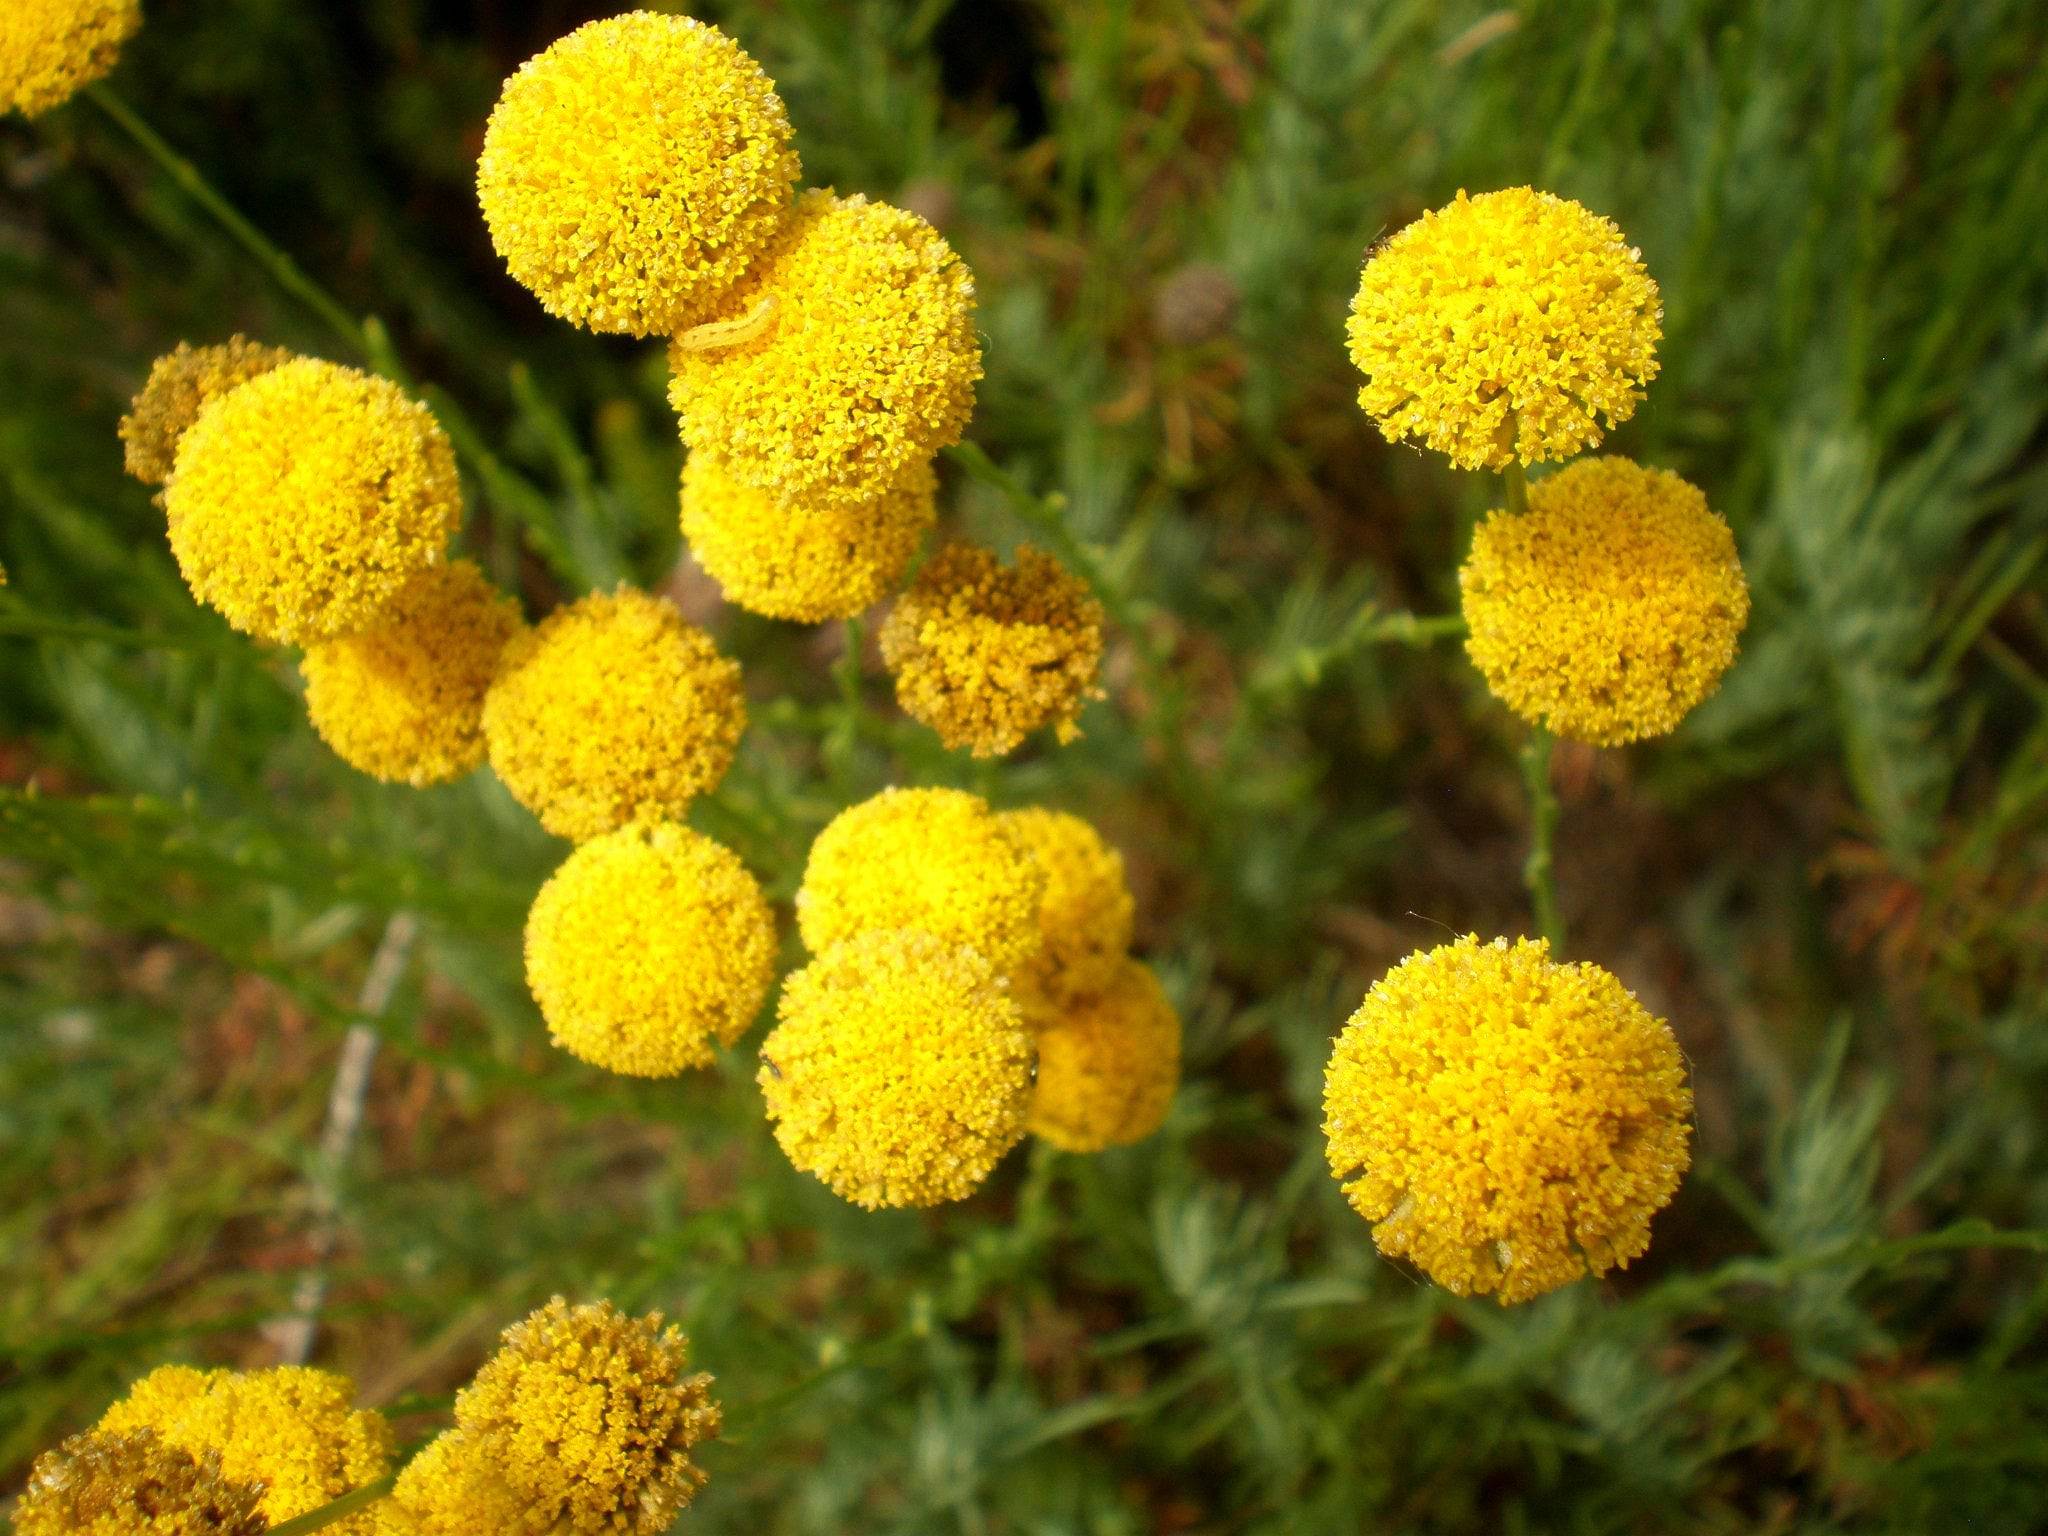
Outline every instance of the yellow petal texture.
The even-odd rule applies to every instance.
[[[1028,1126],[1031,1133],[1064,1150],[1087,1153],[1138,1141],[1158,1130],[1171,1106],[1180,1078],[1182,1024],[1151,969],[1136,960],[1124,959],[1109,983],[1094,995],[1054,1005],[1032,1004],[1026,1010],[1040,1058]]]
[[[505,1472],[475,1438],[458,1428],[439,1434],[403,1468],[389,1497],[373,1506],[378,1520],[378,1536],[542,1536],[547,1529],[507,1479]]]
[[[121,48],[141,25],[140,0],[5,0],[0,5],[0,113],[16,111],[33,118],[63,103],[86,85],[107,76],[117,61]]]
[[[1121,853],[1106,844],[1092,825],[1071,813],[1034,807],[1001,813],[996,820],[1019,838],[1047,878],[1038,913],[1040,947],[1013,979],[1021,993],[1059,1003],[1097,993],[1119,975],[1132,939],[1134,908]]]
[[[119,425],[127,473],[145,483],[162,484],[172,471],[177,444],[206,404],[233,388],[292,359],[293,353],[236,335],[223,344],[195,347],[183,343],[154,362],[147,380]]]
[[[150,1430],[78,1435],[37,1459],[12,1516],[15,1536],[259,1536],[271,1526],[259,1511],[261,1487],[222,1478],[217,1456],[195,1456],[167,1445]]]

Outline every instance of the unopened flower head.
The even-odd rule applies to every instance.
[[[692,553],[734,604],[767,617],[809,623],[856,615],[869,607],[897,581],[935,517],[936,476],[928,462],[914,464],[902,482],[864,503],[786,506],[772,496],[734,479],[710,453],[691,453],[682,477],[681,526]]]
[[[1141,1140],[1158,1130],[1172,1104],[1180,1076],[1182,1023],[1152,971],[1141,962],[1125,958],[1107,984],[1092,995],[1057,1003],[1031,1003],[1026,1010],[1040,1057],[1028,1128],[1033,1134],[1066,1151],[1093,1152]]]
[[[196,1455],[170,1446],[148,1429],[117,1433],[96,1432],[73,1437],[36,1460],[12,1516],[15,1536],[259,1536],[272,1525],[260,1511],[262,1487],[222,1476],[217,1455]]]
[[[537,1529],[526,1500],[511,1484],[504,1469],[477,1439],[459,1428],[442,1432],[405,1465],[380,1512],[380,1536],[526,1536]]]
[[[636,11],[587,23],[527,62],[507,81],[486,129],[478,170],[479,199],[493,241],[513,277],[535,293],[549,313],[593,330],[644,336],[669,333],[702,320],[763,252],[787,213],[800,168],[784,106],[759,64],[716,28],[686,17]]]
[[[1015,565],[1005,569],[989,549],[952,543],[931,559],[890,613],[879,635],[884,659],[895,674],[898,701],[908,714],[933,728],[945,744],[986,758],[1012,752],[1031,732],[1050,724],[1061,743],[1080,735],[1075,719],[1087,698],[1101,696],[1096,681],[1102,654],[1102,608],[1085,585],[1050,556],[1028,546],[1018,549]]]
[[[1732,533],[1697,489],[1674,474],[1610,457],[1578,462],[1530,486],[1527,514],[1494,513],[1476,530],[1472,550],[1460,574],[1468,653],[1494,693],[1521,717],[1571,739],[1606,747],[1666,734],[1715,689],[1733,661],[1750,602]]]
[[[690,1454],[700,1442],[717,1434],[722,1417],[706,1373],[686,1375],[687,1341],[677,1327],[663,1327],[660,1313],[630,1317],[606,1302],[572,1307],[559,1297],[505,1332],[503,1345],[455,1400],[456,1426],[500,1472],[527,1509],[530,1529],[581,1535],[651,1536],[664,1531],[703,1486],[707,1476]]]
[[[65,102],[84,87],[106,76],[117,62],[121,48],[142,24],[140,0],[7,0],[0,8],[0,112],[17,111],[31,119]]]
[[[441,558],[460,517],[460,491],[452,449],[432,415],[386,380],[319,360],[299,358],[282,364],[210,401],[182,437],[163,496],[173,553],[194,596],[223,613],[235,628],[261,638],[298,645],[366,629],[406,584]]]
[[[127,473],[147,484],[161,484],[170,476],[178,443],[208,403],[238,386],[293,359],[288,349],[263,345],[237,334],[224,343],[197,347],[182,342],[170,353],[156,359],[144,386],[119,424]]]
[[[421,573],[398,594],[369,629],[309,647],[302,661],[309,717],[317,732],[346,763],[378,779],[420,786],[452,780],[474,769],[483,759],[482,705],[506,646],[525,626],[515,601],[493,588],[472,561],[456,560]]]
[[[777,1026],[762,1045],[761,1086],[777,1140],[796,1167],[817,1176],[837,1195],[865,1208],[933,1205],[970,1196],[1024,1131],[1034,1051],[1017,1005],[981,955],[919,931],[869,931],[835,946],[786,981]]]
[[[1126,880],[1123,857],[1086,821],[1070,813],[1034,807],[1003,813],[996,819],[1022,841],[1047,878],[1039,907],[1040,948],[1013,978],[1021,992],[1058,1003],[1099,992],[1119,974],[1132,938],[1135,902]]]
[[[1625,1265],[1648,1248],[1650,1218],[1671,1199],[1689,1162],[1691,1098],[1682,1057],[1670,1030],[1606,971],[1592,964],[1555,964],[1542,940],[1482,942],[1470,936],[1403,961],[1373,987],[1338,1039],[1326,1075],[1324,1102],[1329,1165],[1385,1254],[1408,1258],[1445,1289],[1461,1295],[1492,1293],[1503,1304],[1524,1301],[1590,1273]]]
[[[916,215],[882,204],[815,191],[804,195],[784,232],[723,311],[734,323],[679,335],[671,348],[671,398],[682,419],[682,439],[692,451],[712,453],[732,477],[792,506],[862,505],[903,484],[912,468],[958,440],[972,410],[975,383],[982,371],[970,273],[940,235]]]
[[[526,970],[530,986],[556,1043],[581,1059],[616,1073],[662,1078],[711,1063],[713,1043],[731,1045],[754,1018],[772,982],[777,945],[773,917],[759,885],[734,854],[709,838],[675,823],[629,826],[590,840],[574,851],[537,894],[526,926]]]
[[[1600,442],[1604,430],[1630,418],[1656,368],[1662,313],[1656,285],[1616,224],[1566,199],[1522,187],[1457,199],[1393,234],[1366,262],[1348,328],[1351,357],[1367,378],[1359,401],[1389,441],[1413,439],[1467,469],[1563,459]]]
[[[697,795],[714,789],[729,767],[747,719],[739,665],[721,655],[707,634],[685,622],[671,602],[623,587],[615,595],[593,594],[555,612],[507,646],[483,712],[490,764],[516,798],[556,834],[579,842],[628,823],[675,819]]]

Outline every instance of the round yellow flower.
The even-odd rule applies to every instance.
[[[482,708],[503,650],[525,626],[515,601],[493,588],[473,562],[458,560],[422,572],[384,609],[374,627],[308,648],[302,663],[310,719],[318,734],[346,763],[378,779],[422,786],[456,779],[483,760]]]
[[[235,628],[261,638],[290,643],[316,643],[368,627],[411,578],[440,560],[460,517],[460,490],[452,449],[430,413],[387,381],[321,360],[300,358],[282,364],[212,400],[182,437],[163,496],[173,553],[194,596],[223,613]]]
[[[707,1481],[689,1452],[717,1432],[722,1418],[707,1374],[681,1375],[688,1362],[686,1338],[657,1313],[637,1318],[622,1314],[608,1302],[572,1307],[558,1297],[505,1332],[503,1345],[455,1400],[455,1423],[525,1504],[530,1530],[648,1536],[664,1531]]]
[[[593,594],[558,610],[507,646],[484,706],[484,727],[491,765],[515,797],[556,834],[580,842],[628,823],[674,819],[699,795],[715,788],[730,765],[747,719],[740,670],[666,600],[624,587],[614,595]]]
[[[809,623],[852,616],[870,607],[900,576],[935,517],[936,476],[928,463],[914,464],[905,481],[871,501],[852,505],[789,506],[736,480],[709,454],[693,453],[684,466],[681,497],[681,528],[693,554],[733,603],[766,617]]]
[[[535,293],[549,313],[592,330],[644,336],[669,333],[703,318],[764,250],[787,213],[800,168],[784,106],[759,64],[717,28],[686,17],[636,11],[583,25],[528,61],[508,80],[487,124],[478,170],[478,193],[491,238],[514,278]]]
[[[1348,328],[1351,356],[1368,380],[1358,399],[1391,443],[1407,437],[1446,454],[1459,468],[1496,468],[1566,458],[1602,440],[1601,417],[1609,428],[1629,418],[1656,370],[1662,313],[1656,286],[1616,225],[1574,202],[1524,187],[1458,198],[1393,234],[1366,262]]]
[[[804,195],[783,234],[723,309],[736,323],[679,336],[671,348],[671,394],[688,448],[717,456],[728,474],[785,504],[814,509],[866,505],[904,482],[912,468],[958,440],[971,412],[981,365],[971,275],[942,237],[913,213],[817,190]]]
[[[997,821],[1018,836],[1047,878],[1038,916],[1041,946],[1014,978],[1020,991],[1055,1002],[1069,1001],[1099,992],[1119,975],[1133,935],[1134,905],[1120,852],[1107,845],[1090,823],[1069,813],[1040,808],[1028,808],[999,814]]]
[[[933,1205],[970,1196],[1024,1132],[1034,1050],[1017,1006],[981,955],[918,931],[873,931],[846,941],[787,979],[776,1026],[762,1046],[759,1079],[777,1140],[796,1168],[815,1175],[839,1196],[865,1208]]]
[[[1734,659],[1750,601],[1732,534],[1697,489],[1675,475],[1615,457],[1575,463],[1531,486],[1527,514],[1492,513],[1476,531],[1472,551],[1460,574],[1468,653],[1494,693],[1521,717],[1571,739],[1607,747],[1668,733],[1715,689]]]
[[[119,424],[127,473],[145,483],[162,484],[170,475],[179,441],[208,403],[238,386],[293,359],[288,349],[262,345],[238,334],[222,344],[196,347],[183,343],[154,362],[144,386]]]
[[[884,660],[895,674],[898,700],[904,711],[934,729],[949,748],[967,748],[977,757],[999,756],[1015,749],[1032,732],[1050,723],[1062,744],[1080,735],[1075,721],[1083,702],[1102,693],[1095,683],[1101,659],[1103,610],[1085,585],[1048,555],[1026,545],[1007,570],[989,550],[956,543],[938,552],[891,611],[879,635]]]
[[[712,1042],[731,1046],[755,1017],[772,982],[777,945],[773,917],[760,887],[734,854],[705,836],[674,823],[624,828],[581,845],[541,888],[525,927],[527,979],[556,1043],[585,1062],[623,1074],[661,1078],[712,1063]]]
[[[18,111],[31,119],[63,103],[87,85],[106,76],[116,64],[121,48],[141,25],[140,0],[7,0],[0,7],[0,113]]]
[[[995,817],[980,797],[960,790],[894,788],[840,813],[813,841],[796,904],[802,939],[816,953],[864,932],[915,929],[975,951],[1005,976],[1028,961],[1039,945],[1038,912],[1047,878],[1018,834]]]
[[[440,1434],[406,1464],[387,1500],[376,1506],[382,1536],[520,1536],[535,1529],[525,1501],[507,1479],[505,1471],[467,1432],[456,1428]]]
[[[1650,1217],[1671,1199],[1689,1162],[1691,1096],[1676,1039],[1612,975],[1595,965],[1554,963],[1543,940],[1481,942],[1472,936],[1404,960],[1374,986],[1339,1037],[1327,1070],[1324,1102],[1330,1167],[1386,1255],[1406,1257],[1456,1295],[1493,1293],[1502,1304],[1524,1301],[1590,1273],[1625,1265],[1648,1248]]]
[[[1181,1022],[1151,969],[1127,957],[1099,993],[1057,1004],[1027,1006],[1026,1015],[1036,1041],[1040,1063],[1027,1127],[1034,1135],[1066,1151],[1093,1152],[1142,1140],[1160,1128],[1171,1105],[1180,1078]]]
[[[74,1437],[37,1459],[12,1517],[15,1536],[260,1536],[271,1524],[259,1511],[261,1487],[222,1478],[217,1456],[197,1457],[166,1445],[152,1432],[142,1430],[117,1434],[93,1433]]]
[[[217,1455],[222,1476],[234,1482],[262,1485],[261,1513],[273,1524],[294,1518],[387,1475],[393,1447],[392,1432],[381,1414],[352,1407],[354,1384],[346,1377],[315,1369],[287,1367],[244,1373],[170,1366],[147,1375],[105,1414],[95,1429],[109,1435],[148,1429],[173,1448],[195,1456]],[[355,1515],[332,1528],[345,1536],[371,1536],[375,1524],[369,1515]]]

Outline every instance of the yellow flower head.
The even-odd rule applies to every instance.
[[[222,612],[234,627],[262,639],[309,644],[367,628],[414,575],[439,561],[460,518],[460,490],[452,450],[431,414],[387,381],[321,360],[289,360],[211,401],[181,438],[164,496],[173,553],[194,596]]]
[[[1562,459],[1600,442],[1603,430],[1628,419],[1655,373],[1662,314],[1657,287],[1615,223],[1574,202],[1524,187],[1456,199],[1392,235],[1366,262],[1348,328],[1351,357],[1368,379],[1358,398],[1390,442],[1410,438],[1446,454],[1462,469]]]
[[[676,1327],[663,1327],[660,1313],[630,1318],[606,1302],[571,1307],[560,1296],[505,1332],[503,1345],[455,1400],[455,1423],[525,1504],[533,1530],[649,1536],[665,1530],[707,1481],[689,1452],[720,1428],[721,1411],[709,1395],[712,1377],[702,1373],[684,1376],[688,1342]]]
[[[1646,1251],[1651,1216],[1671,1199],[1688,1164],[1691,1102],[1683,1060],[1667,1024],[1650,1014],[1610,973],[1592,964],[1555,964],[1542,940],[1482,942],[1472,936],[1404,960],[1374,986],[1338,1038],[1327,1072],[1324,1101],[1329,1164],[1351,1204],[1371,1222],[1381,1252],[1410,1259],[1439,1284],[1459,1295],[1492,1293],[1504,1304],[1528,1300],[1588,1273],[1600,1275]]]
[[[595,331],[640,335],[666,334],[702,319],[765,248],[787,213],[800,169],[783,103],[758,63],[716,28],[686,17],[638,11],[587,23],[527,62],[507,81],[486,129],[478,170],[478,194],[492,240],[511,272],[552,314]]]
[[[1093,1152],[1142,1140],[1160,1127],[1171,1105],[1180,1078],[1181,1022],[1151,969],[1128,957],[1098,994],[1058,1004],[1032,1005],[1025,1010],[1037,1044],[1040,1061],[1027,1129],[1050,1144],[1072,1152]]]
[[[1120,853],[1106,844],[1090,823],[1069,813],[1039,808],[1028,808],[999,814],[996,821],[1020,838],[1047,878],[1038,913],[1041,947],[1014,979],[1021,992],[1057,1003],[1098,993],[1120,974],[1132,938],[1134,906]]]
[[[762,1045],[759,1081],[778,1142],[796,1167],[816,1176],[841,1197],[865,1208],[933,1205],[970,1196],[1024,1132],[1034,1050],[1017,1006],[981,955],[918,931],[871,931],[836,946],[786,980],[776,1028]]]
[[[969,749],[977,757],[999,756],[1015,749],[1033,731],[1050,723],[1063,744],[1080,735],[1075,719],[1085,700],[1102,695],[1095,682],[1101,659],[1103,610],[1085,585],[1050,556],[1028,546],[1019,548],[1015,565],[1005,570],[990,550],[953,543],[933,557],[891,611],[879,635],[884,659],[896,676],[897,697],[905,712],[933,728],[948,747]]]
[[[927,462],[914,464],[903,482],[870,501],[851,505],[787,506],[731,477],[710,453],[693,453],[684,464],[680,524],[693,554],[733,603],[766,617],[810,623],[853,616],[867,609],[898,579],[935,517],[936,476]]]
[[[195,1456],[217,1455],[221,1475],[237,1483],[262,1484],[261,1512],[273,1524],[297,1517],[386,1475],[394,1438],[381,1414],[352,1407],[354,1388],[348,1378],[317,1369],[287,1367],[244,1373],[170,1366],[147,1375],[105,1414],[95,1429],[109,1435],[150,1429],[167,1445]],[[348,1517],[332,1529],[345,1536],[371,1536],[375,1523],[368,1514]]]
[[[693,798],[714,788],[729,767],[747,719],[739,665],[720,655],[709,636],[684,621],[671,602],[623,587],[615,595],[593,594],[556,611],[508,646],[484,706],[483,720],[491,765],[515,797],[556,834],[579,842],[631,822],[669,820],[681,814]]]
[[[82,88],[106,76],[116,64],[120,50],[141,24],[140,0],[6,0],[0,7],[0,113],[18,111],[31,119],[63,103]]]
[[[321,737],[346,763],[378,779],[421,786],[452,780],[474,769],[483,759],[482,707],[504,648],[525,626],[515,601],[493,588],[473,562],[458,560],[422,572],[397,595],[370,629],[309,647],[302,662],[310,720]]]
[[[125,450],[125,468],[130,475],[149,484],[162,484],[170,475],[179,441],[207,404],[237,386],[292,360],[293,354],[286,349],[263,345],[238,334],[222,344],[196,347],[183,343],[154,362],[145,385],[118,426]]]
[[[1004,976],[1027,962],[1039,945],[1038,912],[1047,879],[1019,834],[993,815],[981,797],[960,790],[891,788],[839,814],[813,841],[796,904],[802,939],[816,953],[863,932],[916,929],[976,951]]]
[[[1674,474],[1612,457],[1581,461],[1531,486],[1527,514],[1493,513],[1475,532],[1472,551],[1460,574],[1469,654],[1493,692],[1521,717],[1571,739],[1607,747],[1668,733],[1716,688],[1733,659],[1750,608],[1747,588],[1730,528],[1709,509],[1701,492]]]
[[[975,381],[981,376],[980,343],[972,322],[973,278],[940,234],[915,215],[887,205],[815,191],[805,194],[783,233],[723,310],[741,323],[681,334],[671,348],[671,399],[682,418],[682,439],[691,450],[715,454],[732,477],[792,506],[866,505],[902,483],[913,467],[958,440],[972,410]]]
[[[12,1517],[15,1536],[260,1536],[271,1524],[259,1511],[262,1488],[222,1477],[217,1456],[197,1456],[168,1446],[149,1430],[120,1433],[92,1433],[74,1437],[37,1459]]]
[[[542,1531],[521,1495],[512,1487],[503,1468],[467,1432],[455,1428],[439,1435],[405,1465],[387,1501],[378,1507],[381,1536],[527,1536]]]
[[[758,883],[733,853],[701,834],[671,822],[648,827],[629,826],[593,839],[575,850],[538,893],[526,926],[526,977],[556,1043],[580,1059],[621,1074],[662,1078],[712,1063],[712,1042],[730,1046],[754,1019],[772,981],[777,945],[773,917]]]

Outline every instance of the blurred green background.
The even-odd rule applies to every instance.
[[[505,73],[599,7],[548,0],[151,0],[112,87],[352,311],[378,316],[415,380],[475,428],[466,545],[534,611],[623,578],[668,591],[746,662],[755,720],[732,776],[697,816],[787,900],[815,829],[885,783],[952,783],[1086,813],[1131,859],[1141,941],[1188,1020],[1188,1081],[1163,1133],[1092,1160],[1021,1148],[974,1201],[935,1213],[861,1214],[789,1169],[765,1130],[748,1047],[687,1081],[625,1083],[553,1052],[521,983],[525,903],[561,853],[487,776],[422,794],[352,776],[309,733],[291,657],[248,645],[183,593],[148,490],[122,476],[114,423],[158,352],[236,331],[356,363],[89,100],[0,135],[0,919],[0,1488],[157,1362],[270,1363],[265,1334],[308,1256],[307,1181],[341,1033],[386,916],[416,911],[423,936],[386,1020],[318,1354],[424,1439],[500,1327],[553,1292],[668,1310],[719,1382],[731,1429],[680,1528],[700,1532],[2014,1532],[2048,1529],[2048,239],[2048,12],[2027,0],[1531,0],[1512,9],[1447,0],[778,0],[705,6],[780,82],[811,182],[903,202],[935,221],[976,270],[988,368],[971,436],[1097,548],[1121,623],[1083,742],[979,768],[901,720],[878,673],[849,713],[829,672],[842,638],[730,611],[677,548],[675,435],[660,350],[551,323],[491,256],[470,183],[482,123]],[[1728,684],[1673,740],[1623,752],[1561,751],[1559,873],[1573,956],[1607,964],[1673,1024],[1696,1074],[1697,1166],[1636,1267],[1515,1310],[1453,1300],[1380,1259],[1324,1169],[1318,1093],[1330,1038],[1385,966],[1454,932],[1523,932],[1521,734],[1457,651],[1366,644],[1371,611],[1443,612],[1488,482],[1384,442],[1357,411],[1341,322],[1368,244],[1457,192],[1528,182],[1586,201],[1638,241],[1665,297],[1663,373],[1612,447],[1694,478],[1740,536],[1756,610]],[[1003,545],[1034,533],[1003,497],[949,467],[947,523]]]

